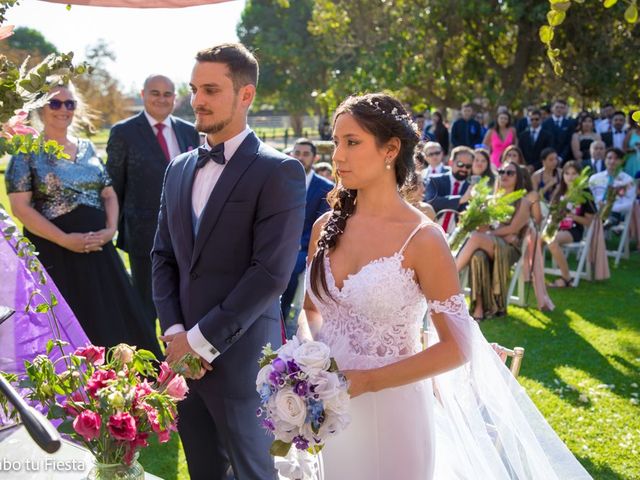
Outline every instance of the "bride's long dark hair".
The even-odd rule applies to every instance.
[[[411,117],[400,102],[392,96],[382,93],[373,93],[360,96],[349,96],[336,110],[333,121],[334,129],[337,118],[343,114],[350,114],[362,128],[374,136],[377,146],[381,147],[394,137],[399,138],[401,145],[394,166],[397,188],[402,189],[411,179],[414,174],[414,162],[413,157],[414,149],[420,138]],[[322,229],[317,244],[317,249],[311,263],[310,278],[310,286],[313,293],[320,298],[324,294],[331,298],[323,265],[328,250],[336,246],[339,237],[345,230],[348,218],[354,213],[356,206],[357,190],[345,189],[339,181],[327,197],[332,210],[331,216]]]

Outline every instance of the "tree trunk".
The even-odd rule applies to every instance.
[[[294,137],[302,137],[303,133],[303,115],[299,113],[290,113],[290,124],[294,131]]]

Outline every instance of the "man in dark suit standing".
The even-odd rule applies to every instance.
[[[175,90],[173,82],[167,77],[160,75],[151,75],[145,81],[141,94],[144,105],[144,112],[117,123],[111,130],[107,146],[107,169],[118,197],[120,207],[119,232],[116,246],[129,253],[133,285],[142,299],[148,321],[155,325],[156,313],[152,297],[151,264],[150,254],[156,229],[164,172],[171,158],[198,146],[200,138],[193,125],[171,115],[175,101]]]
[[[583,159],[582,162],[581,168],[589,167],[591,169],[590,176],[601,172],[606,169],[605,160],[606,147],[604,142],[599,140],[594,140],[590,145],[590,159]]]
[[[540,157],[542,150],[551,146],[553,142],[552,136],[548,131],[541,129],[541,114],[540,110],[532,110],[529,114],[529,127],[519,134],[518,139],[518,143],[523,153],[526,163],[529,168],[530,172],[532,172],[542,168],[542,163]]]
[[[451,128],[451,143],[452,147],[462,146],[466,146],[474,149],[476,145],[481,144],[483,139],[481,124],[473,118],[473,107],[471,103],[466,103],[462,105],[461,113],[461,117],[455,120]]]
[[[259,66],[254,56],[241,44],[223,44],[198,52],[191,77],[191,103],[196,116],[196,129],[207,134],[204,147],[176,157],[166,171],[156,235],[152,252],[154,300],[165,335],[160,338],[167,343],[167,362],[178,362],[186,354],[198,355],[204,368],[188,382],[190,393],[178,406],[179,420],[178,427],[192,480],[223,480],[230,465],[237,480],[276,479],[276,473],[269,449],[271,440],[255,419],[260,400],[254,388],[261,348],[268,343],[277,349],[281,343],[281,315],[279,299],[290,278],[299,248],[303,225],[306,192],[304,169],[299,162],[262,143],[247,125],[248,111],[255,97]]]
[[[542,128],[552,134],[553,142],[552,146],[561,158],[563,163],[572,158],[571,147],[571,139],[576,127],[575,122],[566,116],[568,111],[567,102],[561,99],[559,99],[554,102],[552,109],[552,116],[548,117],[542,124]]]
[[[470,188],[467,179],[470,175],[473,162],[474,154],[473,150],[465,146],[461,146],[453,149],[451,153],[451,171],[444,173],[430,176],[427,183],[424,200],[432,206],[436,212],[447,209],[450,210],[463,211],[466,207],[467,202],[469,201],[472,189]],[[453,213],[445,213],[441,219],[441,224],[445,232],[450,232],[457,221]]]
[[[295,143],[291,155],[302,163],[306,176],[306,203],[304,225],[300,243],[300,248],[294,269],[286,289],[281,298],[281,306],[286,328],[286,334],[289,339],[297,332],[297,312],[291,312],[291,305],[299,284],[299,277],[304,273],[306,266],[306,259],[313,225],[317,219],[330,209],[327,199],[327,195],[334,187],[333,183],[314,172],[312,166],[317,158],[316,147],[313,142],[305,138],[299,138]]]

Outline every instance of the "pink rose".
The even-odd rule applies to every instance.
[[[141,399],[148,395],[154,391],[151,385],[145,380],[139,384],[135,386],[134,401],[133,403],[136,405],[141,401]]]
[[[99,434],[101,426],[101,417],[95,412],[88,410],[84,410],[73,420],[73,429],[86,440],[90,441],[96,438]]]
[[[105,356],[105,347],[98,347],[91,345],[86,345],[88,346],[78,348],[73,354],[77,356],[83,357],[90,363],[96,365],[100,365],[104,364]]]
[[[160,365],[160,372],[158,376],[158,383],[163,384],[173,379],[177,374],[171,368],[167,362],[162,362]]]
[[[94,396],[98,390],[107,386],[109,381],[117,378],[116,372],[112,370],[95,370],[90,378],[87,382],[86,391],[90,396]]]
[[[168,430],[164,430],[157,433],[159,443],[165,443],[169,441],[170,439],[170,431]]]
[[[173,398],[178,401],[183,400],[188,392],[188,387],[185,379],[180,375],[176,375],[168,384],[166,388],[166,393]]]
[[[120,412],[109,417],[108,427],[110,434],[117,440],[132,441],[136,439],[137,432],[135,419],[127,412]]]

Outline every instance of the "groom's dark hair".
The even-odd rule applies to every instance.
[[[229,69],[231,78],[236,92],[242,87],[246,85],[251,84],[257,87],[259,71],[258,63],[254,55],[241,43],[226,43],[199,51],[196,56],[196,61],[201,62],[212,62],[225,64]]]

